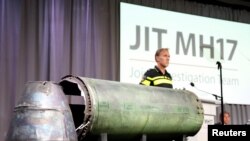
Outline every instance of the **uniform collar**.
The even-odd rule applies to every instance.
[[[165,70],[165,74],[163,74],[157,66],[155,66],[156,71],[162,74],[163,75],[166,75],[167,73],[166,68]]]

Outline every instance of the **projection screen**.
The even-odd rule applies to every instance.
[[[250,88],[249,84],[250,76],[250,57],[248,56],[250,52],[250,25],[242,23],[235,22],[186,14],[141,6],[125,3],[121,3],[120,12],[120,81],[123,82],[138,84],[146,71],[156,65],[154,58],[155,52],[158,48],[169,48],[170,52],[170,63],[166,70],[172,75],[174,89],[186,89],[195,92],[201,99],[212,100],[216,98],[208,93],[216,94],[220,96],[221,92],[220,85],[220,72],[216,64],[218,60],[222,65],[223,87],[224,103],[246,104],[250,104]],[[190,86],[191,81],[195,84],[196,88]]]

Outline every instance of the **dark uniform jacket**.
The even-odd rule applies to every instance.
[[[170,74],[171,73],[168,73],[165,69],[165,73],[164,75],[156,65],[155,68],[154,68],[147,70],[143,77],[143,78],[140,83],[141,85],[154,86],[162,87],[167,88],[173,88],[172,82],[172,78]],[[187,140],[185,139],[187,138],[183,139],[183,136],[180,136],[178,137],[173,138],[165,140],[168,141],[174,141],[172,140],[178,141],[182,141]]]
[[[142,80],[141,80],[140,84],[150,86],[156,86],[168,88],[173,88],[172,82],[172,78],[170,74],[165,70],[165,74],[162,73],[156,65],[155,68],[154,68],[147,70],[147,71],[144,75]]]

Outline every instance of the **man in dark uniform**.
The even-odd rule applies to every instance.
[[[155,60],[157,64],[155,67],[155,68],[150,69],[144,74],[143,78],[140,83],[140,84],[150,86],[156,86],[168,88],[173,88],[172,82],[172,78],[170,74],[170,73],[167,72],[166,68],[168,67],[169,63],[170,55],[168,49],[169,48],[161,48],[157,50],[155,54]]]
[[[157,64],[154,68],[147,70],[143,77],[143,78],[140,83],[142,85],[151,86],[155,86],[167,88],[173,88],[171,74],[165,69],[167,68],[169,64],[170,56],[168,48],[161,48],[157,50],[155,54],[155,60]],[[171,138],[173,139],[168,139],[168,141],[182,141],[187,139],[182,137]]]
[[[220,115],[220,122],[214,124],[217,125],[222,125],[222,120],[224,120],[224,125],[229,125],[230,123],[230,119],[231,121],[229,112],[224,112],[224,114],[223,116],[221,112]]]

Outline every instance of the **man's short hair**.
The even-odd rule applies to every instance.
[[[226,111],[225,110],[224,114],[220,113],[220,120],[223,121],[224,119],[223,118],[225,114],[228,114],[230,117],[230,113]]]
[[[167,48],[160,48],[156,51],[155,56],[155,60],[156,62],[156,57],[159,56],[162,51],[169,51],[169,49]]]

